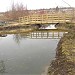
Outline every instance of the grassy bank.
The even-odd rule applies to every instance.
[[[0,31],[0,34],[14,34],[21,33],[25,33],[30,32],[36,30],[34,29],[16,29],[12,30],[4,30]]]
[[[48,75],[75,75],[75,27],[73,24],[71,27],[71,24],[68,24],[64,26],[63,25],[59,26],[56,27],[60,28],[64,28],[69,30],[69,32],[62,37],[59,42],[56,50],[56,56],[55,60],[52,61],[49,68],[48,69]]]
[[[69,30],[70,31],[71,29],[71,31],[75,29],[75,24],[67,23],[63,24],[60,24],[56,25],[57,30],[58,29]]]
[[[12,34],[21,33],[30,32],[38,29],[38,27],[35,27],[34,25],[34,27],[22,25],[23,26],[0,26],[0,34]]]

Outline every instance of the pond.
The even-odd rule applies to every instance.
[[[46,67],[47,66],[48,66],[51,61],[55,58],[56,52],[56,48],[59,41],[62,36],[63,36],[64,32],[58,32],[60,31],[55,32],[51,31],[46,31],[47,30],[43,31],[36,31],[28,33],[14,34],[6,34],[8,35],[4,37],[0,37],[0,73],[3,75],[15,75],[13,74],[17,75],[15,74],[20,75],[18,74],[23,75],[21,74],[28,75],[26,74],[30,75],[28,74],[33,75],[41,75],[41,73],[43,73]]]

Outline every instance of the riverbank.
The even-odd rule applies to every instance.
[[[0,34],[11,34],[22,33],[31,32],[38,29],[38,27],[34,26],[35,27],[31,26],[26,25],[28,26],[23,25],[21,26],[0,26]]]
[[[22,33],[26,33],[34,31],[36,29],[15,29],[13,30],[8,30],[0,31],[0,34],[13,34]]]
[[[64,26],[63,25],[61,26],[58,26],[58,28],[62,28],[62,27],[63,26],[63,28],[68,29],[70,31],[62,37],[59,42],[56,50],[56,55],[55,60],[52,61],[48,69],[48,71],[47,75],[75,75],[75,27],[73,24],[72,27],[70,23],[69,25]]]

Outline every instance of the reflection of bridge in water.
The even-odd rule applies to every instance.
[[[34,39],[60,39],[63,35],[63,34],[67,32],[59,31],[34,31],[36,32],[32,32],[29,34],[29,38]]]
[[[23,39],[29,38],[30,39],[60,39],[63,35],[63,34],[67,32],[68,31],[58,30],[56,29],[52,30],[54,29],[46,30],[44,29],[42,30],[37,31],[26,33],[14,34],[13,39],[14,37],[14,40],[18,43],[20,43],[20,40]]]

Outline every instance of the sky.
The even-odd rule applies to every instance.
[[[0,12],[5,12],[5,11],[9,10],[13,2],[16,4],[16,3],[22,3],[24,6],[27,6],[28,9],[43,9],[43,8],[52,8],[58,6],[58,7],[70,7],[71,6],[71,7],[75,7],[75,0],[64,0],[64,1],[63,0],[0,0]],[[68,4],[64,3],[67,2]],[[64,1],[66,1],[64,2]],[[70,4],[68,5],[68,4]],[[69,6],[69,5],[71,5]]]

